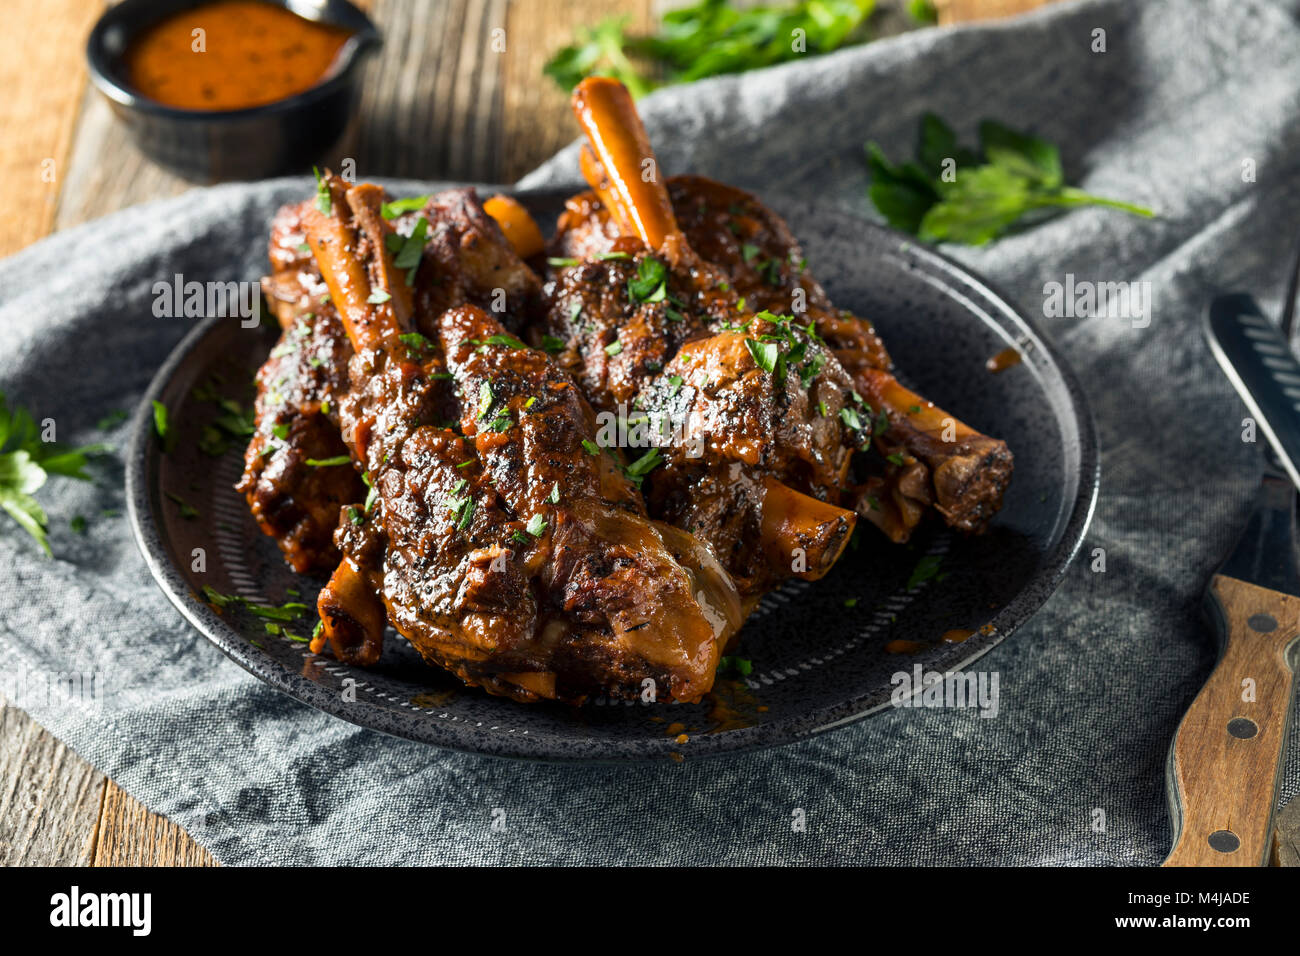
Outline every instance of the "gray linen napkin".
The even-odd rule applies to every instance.
[[[54,561],[7,523],[0,538],[0,651],[6,680],[71,671],[103,675],[99,701],[18,699],[34,717],[149,806],[179,822],[225,863],[1155,863],[1170,840],[1163,795],[1163,761],[1179,716],[1210,669],[1214,649],[1195,608],[1206,576],[1243,522],[1257,474],[1259,448],[1239,440],[1243,409],[1210,357],[1196,326],[1213,289],[1248,288],[1272,309],[1300,213],[1300,30],[1294,1],[1064,3],[1011,23],[912,34],[803,63],[659,92],[642,105],[665,171],[695,171],[757,190],[818,197],[868,216],[861,143],[872,137],[894,157],[910,150],[918,114],[933,109],[969,138],[984,115],[1031,128],[1061,145],[1072,182],[1157,208],[1153,222],[1105,210],[1081,210],[979,250],[949,250],[1002,285],[1028,313],[1041,315],[1046,281],[1151,281],[1155,300],[1149,328],[1103,319],[1043,319],[1090,391],[1104,449],[1103,492],[1086,547],[1107,550],[1105,574],[1077,563],[1054,600],[980,665],[1001,673],[1002,709],[994,721],[968,711],[902,710],[781,750],[681,765],[586,769],[458,756],[362,730],[298,704],[247,675],[186,625],[153,585],[122,517],[101,517],[102,508],[122,508],[121,465],[108,465],[95,486],[55,478],[41,493],[53,524]],[[178,272],[205,276],[213,261],[242,263],[241,279],[261,273],[268,216],[280,201],[305,194],[306,183],[281,181],[197,191],[59,234],[0,264],[0,389],[58,424],[61,440],[95,441],[94,423],[109,409],[130,407],[191,320],[155,319],[150,312],[152,282]],[[528,185],[574,180],[572,148],[525,180]],[[1300,764],[1293,744],[1283,799],[1300,790]],[[72,514],[90,516],[84,538],[67,530]],[[1106,53],[1092,52],[1095,29],[1105,30]],[[791,828],[793,809],[806,811],[806,831]],[[493,809],[505,810],[506,830],[492,830]],[[1244,160],[1254,161],[1255,182],[1242,181]]]

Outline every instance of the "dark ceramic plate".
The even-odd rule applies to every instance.
[[[240,472],[242,447],[214,459],[196,448],[200,432],[219,412],[197,387],[217,382],[226,395],[248,405],[252,375],[275,341],[271,329],[244,330],[236,319],[209,319],[185,339],[159,371],[137,416],[126,476],[131,518],[141,549],[161,587],[189,620],[242,667],[302,701],[356,724],[443,747],[492,755],[557,760],[635,760],[702,756],[784,744],[854,721],[889,705],[893,674],[920,666],[941,672],[965,667],[1019,627],[1053,592],[1083,538],[1095,502],[1099,473],[1098,447],[1083,394],[1061,358],[1005,300],[952,262],[893,233],[844,214],[779,200],[772,203],[804,241],[809,260],[837,304],[873,318],[910,385],[981,430],[1005,438],[1016,456],[1016,472],[1002,511],[986,536],[969,539],[930,525],[907,546],[892,546],[868,525],[829,576],[816,584],[797,582],[768,596],[744,627],[740,655],[753,661],[748,677],[722,679],[711,698],[697,705],[594,702],[578,709],[557,705],[522,705],[469,688],[424,665],[403,639],[391,637],[379,666],[364,671],[309,652],[303,643],[267,632],[265,619],[231,607],[219,613],[196,596],[204,585],[268,606],[299,599],[310,605],[323,582],[292,574],[271,540],[259,533],[234,485]],[[163,456],[152,425],[150,399],[169,407],[176,444]],[[561,206],[554,193],[520,196],[546,226]],[[986,370],[985,360],[1012,345],[1023,353],[1024,361],[996,375]],[[944,642],[940,636],[957,628],[976,632],[962,643]],[[940,572],[924,582],[913,572],[926,559]],[[314,615],[288,630],[301,639],[312,627]],[[200,512],[187,519],[177,497]],[[197,571],[196,549],[203,549],[203,571]]]

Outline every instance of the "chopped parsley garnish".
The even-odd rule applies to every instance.
[[[391,300],[391,294],[381,290],[376,290],[370,294],[366,301],[370,304],[382,304]]]
[[[547,264],[552,267],[562,268],[576,266],[581,264],[581,260],[576,258],[566,257],[552,257],[547,259]]]
[[[616,356],[623,351],[623,347],[621,343],[616,341],[604,347],[605,353],[610,356]]]
[[[724,656],[719,659],[717,672],[720,674],[727,672],[734,672],[743,676],[751,675],[753,668],[752,660],[734,656]]]
[[[399,334],[398,340],[407,347],[408,357],[414,360],[419,358],[423,350],[432,348],[432,343],[424,336],[417,332]],[[439,373],[434,373],[433,377],[437,377]]]
[[[937,556],[928,555],[921,558],[912,572],[907,583],[907,590],[911,590],[935,578],[940,568],[941,558]]]
[[[666,296],[666,285],[667,269],[664,263],[652,256],[647,256],[638,262],[636,275],[627,281],[628,296],[635,302],[642,303],[652,303],[662,301]]]
[[[482,340],[470,339],[471,344],[478,346],[478,351],[482,351],[486,346],[491,345],[502,346],[514,349],[523,349],[527,347],[524,343],[517,338],[507,334],[496,334]]]
[[[179,506],[179,512],[181,517],[187,520],[191,520],[199,516],[199,511],[179,496],[170,492],[166,492],[165,497],[174,502]]]
[[[564,350],[567,345],[565,340],[545,333],[542,338],[542,348],[549,353],[557,353]]]
[[[317,185],[315,203],[319,212],[327,216],[331,215],[332,209],[332,200],[328,183],[322,176],[318,169],[313,165],[313,172],[315,176]]]
[[[558,482],[556,482],[553,487],[547,499],[551,504],[558,504],[560,500],[560,492]]]
[[[350,522],[355,525],[360,525],[364,523],[364,516],[353,506],[350,505],[345,509]]]
[[[639,486],[643,481],[645,476],[662,463],[662,456],[658,448],[652,448],[651,450],[626,467],[624,471],[627,477]]]
[[[902,455],[898,453],[893,453],[887,456],[886,455],[886,460],[893,464],[901,466],[904,462]]]
[[[594,442],[589,439],[583,439],[581,443],[584,449],[591,455],[597,455],[601,452],[599,446]]]
[[[432,196],[425,195],[396,200],[385,203],[381,206],[381,214],[385,220],[392,220],[405,213],[421,210]]]
[[[155,399],[152,403],[155,432],[161,443],[164,452],[170,451],[173,443],[173,436],[170,430],[168,410],[162,402]]]
[[[231,606],[241,607],[258,616],[274,622],[290,622],[303,618],[309,610],[308,605],[300,602],[287,602],[279,606],[268,606],[257,604],[241,596],[233,594],[223,594],[206,584],[201,590],[206,601],[221,610]],[[265,629],[268,634],[278,633],[268,624]]]
[[[684,381],[680,375],[673,375],[668,377],[667,381],[671,387],[669,393],[669,397],[675,397]]]
[[[536,538],[542,537],[546,530],[548,523],[540,513],[535,513],[529,520],[525,529],[527,533]]]
[[[397,236],[401,244],[394,254],[393,267],[406,271],[406,285],[413,285],[415,276],[427,238],[429,224],[427,218],[419,217],[410,236],[404,237],[394,233],[386,241],[386,246],[390,243],[393,236]]]
[[[289,437],[290,425],[287,423],[283,423],[272,426],[272,433],[276,439],[285,440]]]
[[[84,534],[87,527],[87,522],[85,517],[81,515],[75,515],[69,522],[70,529],[75,533],[80,534]]]
[[[374,486],[368,470],[361,475],[364,484],[368,487],[368,492],[363,506],[366,514],[370,514],[375,504],[378,500],[378,494],[377,490]]]
[[[349,455],[339,455],[324,459],[307,458],[304,463],[312,467],[330,467],[351,464],[351,459]]]
[[[129,416],[126,411],[120,409],[116,409],[111,411],[97,422],[96,428],[101,431],[107,431],[112,429],[125,420]]]
[[[458,530],[466,530],[471,526],[475,503],[473,497],[457,498],[454,495],[448,498],[448,504],[453,516],[453,526]],[[458,488],[464,487],[465,482],[462,481]]]

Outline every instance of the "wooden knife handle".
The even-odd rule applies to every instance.
[[[1175,735],[1168,766],[1169,799],[1174,826],[1174,846],[1164,866],[1259,866],[1267,864],[1292,700],[1294,676],[1287,659],[1288,649],[1300,633],[1300,599],[1218,574],[1211,580],[1210,593],[1222,641],[1222,654],[1214,670],[1185,715]]]

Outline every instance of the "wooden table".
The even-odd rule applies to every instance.
[[[573,27],[618,12],[637,26],[649,26],[657,0],[371,0],[365,3],[387,39],[382,55],[371,60],[358,124],[332,158],[354,157],[359,177],[391,176],[496,182],[511,182],[578,135],[562,92],[540,72],[548,54],[571,38]],[[84,40],[104,4],[93,0],[28,0],[7,13],[6,30],[0,37],[0,130],[5,130],[5,147],[0,152],[0,179],[7,191],[0,206],[0,255],[9,255],[50,233],[146,200],[174,195],[191,187],[143,158],[128,142],[99,94],[89,86],[83,63]],[[0,865],[213,865],[213,858],[177,825],[149,811],[23,713],[0,699]],[[980,2],[999,15],[1039,5],[1046,0],[940,0],[945,23],[978,16]],[[497,26],[506,29],[506,51],[494,53],[487,39]],[[895,12],[882,28],[890,33],[907,25]],[[1296,856],[1294,839],[1283,852]]]

